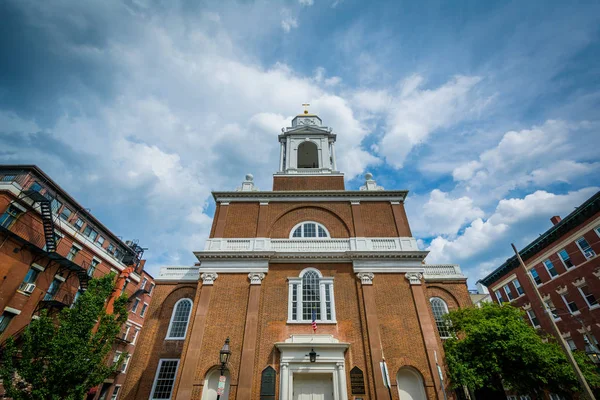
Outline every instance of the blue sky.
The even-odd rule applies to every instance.
[[[278,161],[277,136],[306,101],[338,135],[338,165],[346,174],[348,189],[357,189],[368,170],[384,188],[411,190],[406,204],[413,231],[432,263],[459,263],[472,284],[511,256],[510,242],[523,246],[549,227],[551,215],[566,215],[600,187],[600,6],[599,2],[389,1],[368,2],[345,0],[245,1],[50,1],[8,0],[0,3],[0,149],[0,163],[36,163],[114,231],[126,238],[137,238],[145,247],[151,274],[164,265],[189,265],[194,262],[192,251],[202,249],[209,230],[214,209],[209,191],[235,189],[247,173],[253,173],[258,187],[268,190]]]

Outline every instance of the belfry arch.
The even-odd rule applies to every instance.
[[[318,149],[317,145],[311,141],[305,141],[298,146],[298,168],[319,168],[319,164]]]

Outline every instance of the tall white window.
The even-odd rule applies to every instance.
[[[503,302],[504,301],[501,293],[500,290],[496,290],[495,292],[496,296],[497,299],[499,304],[502,304]]]
[[[444,315],[448,314],[448,308],[446,302],[440,298],[434,297],[430,299],[431,306],[438,331],[441,338],[449,338],[450,336],[448,325],[448,321],[445,320]]]
[[[292,229],[290,234],[290,238],[329,238],[330,234],[324,226],[316,222],[312,222],[303,222],[297,225]]]
[[[558,273],[555,268],[553,264],[550,260],[545,260],[543,263],[545,266],[551,278],[558,276]]]
[[[508,284],[503,287],[503,288],[507,297],[509,301],[512,301],[514,298],[514,296],[513,296],[510,288]]]
[[[513,279],[513,284],[519,296],[524,294],[524,291],[518,280],[519,279],[515,279],[514,281]]]
[[[312,268],[307,268],[301,272],[298,278],[289,278],[288,318],[288,322],[309,323],[313,321],[313,313],[317,322],[336,322],[333,286],[333,277],[323,277],[321,273],[317,270]]]
[[[579,313],[578,307],[576,303],[571,299],[567,298],[567,295],[565,294],[561,295],[561,296],[564,302],[571,314]]]
[[[594,295],[592,293],[587,285],[583,285],[583,286],[578,287],[578,289],[581,294],[584,298],[588,306],[591,307],[597,308],[598,306],[598,302]]]
[[[557,253],[559,256],[561,260],[567,269],[568,269],[574,266],[574,265],[571,260],[569,255],[565,249],[562,249]]]
[[[589,244],[587,240],[583,237],[582,237],[578,239],[577,238],[576,242],[578,246],[581,250],[587,259],[594,257],[596,254]]]
[[[190,315],[192,307],[192,300],[185,298],[181,299],[175,304],[171,318],[167,336],[166,340],[176,340],[185,339],[187,329]]]
[[[556,308],[551,300],[546,300],[545,303],[547,309],[552,315],[555,321],[559,320],[560,318],[560,317],[556,309]]]
[[[533,310],[527,310],[527,314],[532,324],[535,328],[538,328],[540,326],[539,321]]]
[[[179,363],[179,359],[160,359],[153,385],[152,391],[150,397],[151,400],[165,400],[171,399],[172,392],[176,376]]]

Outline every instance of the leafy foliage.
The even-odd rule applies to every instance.
[[[545,343],[535,329],[525,322],[523,310],[507,305],[500,305],[488,303],[481,308],[465,308],[452,311],[447,316],[453,336],[444,343],[449,373],[449,377],[454,388],[464,386],[475,390],[491,386],[500,381],[507,387],[521,393],[538,393],[545,389],[555,393],[565,394],[580,391],[577,379],[569,363],[560,346],[550,336]],[[595,366],[584,353],[574,352],[577,362],[591,387],[600,387],[600,376]]]
[[[22,344],[18,349],[12,337],[7,341],[3,352],[0,373],[8,397],[18,400],[64,399],[81,400],[90,389],[102,383],[110,374],[114,373],[126,354],[122,354],[118,363],[109,367],[106,362],[114,340],[127,318],[126,297],[122,296],[114,303],[114,314],[108,316],[105,310],[105,302],[114,289],[114,273],[97,279],[91,280],[87,291],[80,296],[73,308],[65,308],[60,312],[56,322],[43,311],[39,319],[33,320],[24,332]]]

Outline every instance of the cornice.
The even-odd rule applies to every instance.
[[[385,190],[377,191],[357,191],[335,190],[321,190],[317,191],[264,191],[242,192],[226,191],[228,192],[212,192],[213,197],[216,202],[244,202],[277,201],[285,202],[288,201],[351,201],[394,201],[403,202],[408,194],[407,190],[389,191]]]
[[[313,253],[305,252],[259,252],[255,251],[249,252],[198,251],[193,253],[199,261],[206,260],[225,260],[248,259],[254,259],[274,261],[282,261],[287,260],[291,262],[305,260],[327,260],[341,262],[348,262],[361,259],[378,260],[384,259],[389,260],[407,260],[422,261],[427,255],[428,251],[392,252],[369,251],[363,252],[357,252],[353,251],[343,252],[317,252]]]

